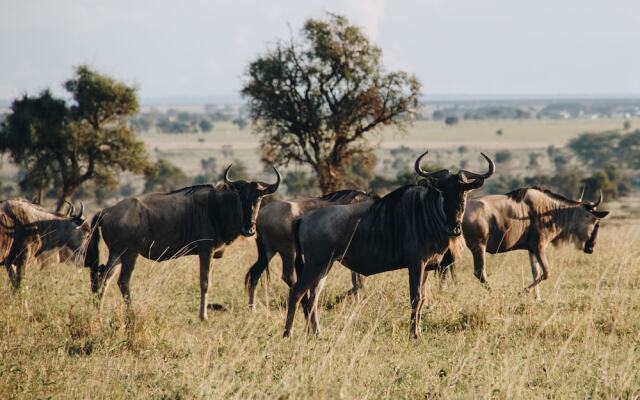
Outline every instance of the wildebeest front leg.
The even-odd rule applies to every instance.
[[[457,279],[455,273],[455,259],[451,251],[447,250],[445,253],[437,269],[438,274],[440,278],[440,284],[442,285],[446,278],[447,274],[450,274],[451,278],[454,283],[457,283]]]
[[[535,289],[540,290],[536,287],[544,280],[548,279],[548,273],[549,267],[548,269],[549,264],[548,264],[544,250],[541,249],[534,253],[535,258],[542,270],[542,274],[538,277],[534,279],[533,283],[525,289],[530,290],[533,288],[537,288]]]
[[[421,325],[422,307],[423,309],[425,302],[428,306],[429,303],[428,292],[428,272],[427,268],[423,268],[424,271],[421,283],[421,287],[420,289],[421,291],[422,303],[420,307],[420,310],[418,310],[418,325],[421,326]]]
[[[538,267],[538,262],[535,254],[530,251],[529,254],[533,283],[539,282],[540,275],[540,271]],[[534,287],[536,299],[537,302],[541,301],[541,297],[539,285],[536,284]],[[530,292],[530,288],[529,287],[525,288],[525,292]]]
[[[352,288],[343,294],[336,297],[336,303],[340,303],[350,296],[354,296],[357,302],[360,298],[359,296],[360,290],[364,289],[364,283],[365,277],[362,275],[352,271],[351,274]]]
[[[421,328],[419,325],[419,312],[423,301],[422,294],[422,285],[424,270],[422,264],[409,266],[409,281],[410,301],[412,309],[410,324],[410,334],[413,338],[417,338],[421,337]]]
[[[199,277],[200,275],[200,283],[201,295],[199,316],[202,321],[207,320],[208,296],[208,289],[210,282],[210,273],[211,255],[212,249],[205,249],[200,252],[199,256],[200,270]]]

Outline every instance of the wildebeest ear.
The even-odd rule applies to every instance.
[[[476,179],[468,183],[462,183],[462,186],[465,191],[470,191],[468,190],[476,189],[480,187],[484,184],[484,179]]]
[[[607,211],[590,211],[590,213],[594,216],[599,219],[605,218],[611,212]]]

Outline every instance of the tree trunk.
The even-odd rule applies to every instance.
[[[326,165],[320,165],[316,171],[318,177],[319,185],[323,195],[338,190],[338,178],[334,172],[335,167]]]
[[[56,206],[56,212],[61,212],[61,211],[64,206],[66,201],[68,201],[72,197],[76,190],[76,187],[72,187],[72,185],[68,184],[64,184],[63,187],[60,197],[58,199]]]

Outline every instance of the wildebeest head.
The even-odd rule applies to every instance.
[[[432,172],[424,171],[420,166],[420,161],[429,152],[426,151],[416,159],[414,167],[417,174],[425,179],[419,183],[433,187],[441,192],[444,200],[443,206],[447,222],[447,226],[452,236],[458,236],[462,234],[462,223],[466,202],[468,192],[482,186],[485,179],[491,177],[494,172],[495,168],[493,161],[483,153],[481,153],[489,164],[489,168],[487,172],[483,174],[479,174],[464,170],[461,170],[455,174],[450,173],[448,169]]]
[[[84,242],[90,233],[90,228],[88,223],[87,225],[84,215],[84,204],[80,201],[80,208],[76,214],[75,207],[68,201],[69,208],[66,216],[69,220],[70,224],[68,224],[68,232],[65,232],[66,241],[65,245],[73,251],[78,251],[83,246]]]
[[[242,220],[241,227],[241,234],[248,237],[254,235],[256,230],[255,225],[262,197],[273,194],[278,188],[281,181],[281,176],[277,169],[273,167],[274,171],[277,176],[276,182],[272,184],[261,182],[238,180],[234,181],[229,178],[229,174],[232,164],[230,164],[225,171],[224,178],[224,182],[233,190],[237,193],[240,199],[240,208],[239,212]]]
[[[582,202],[582,196],[579,200],[582,206],[576,208],[577,212],[571,222],[573,225],[573,239],[578,249],[582,250],[588,254],[592,254],[594,250],[600,225],[600,220],[608,215],[610,211],[598,211],[597,208],[601,203],[604,197],[601,190],[597,202]]]

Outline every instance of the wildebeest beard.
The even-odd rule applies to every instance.
[[[407,185],[397,189],[374,203],[363,218],[358,230],[364,233],[365,243],[369,246],[374,246],[382,249],[395,258],[401,257],[408,244],[412,242],[420,246],[426,245],[422,241],[426,238],[430,238],[430,245],[439,248],[448,244],[451,233],[446,223],[447,219],[444,210],[444,200],[442,194],[437,190],[429,186]]]
[[[594,250],[600,225],[600,224],[599,220],[595,225],[590,237],[585,243],[584,248],[584,252],[588,254],[592,254]]]

